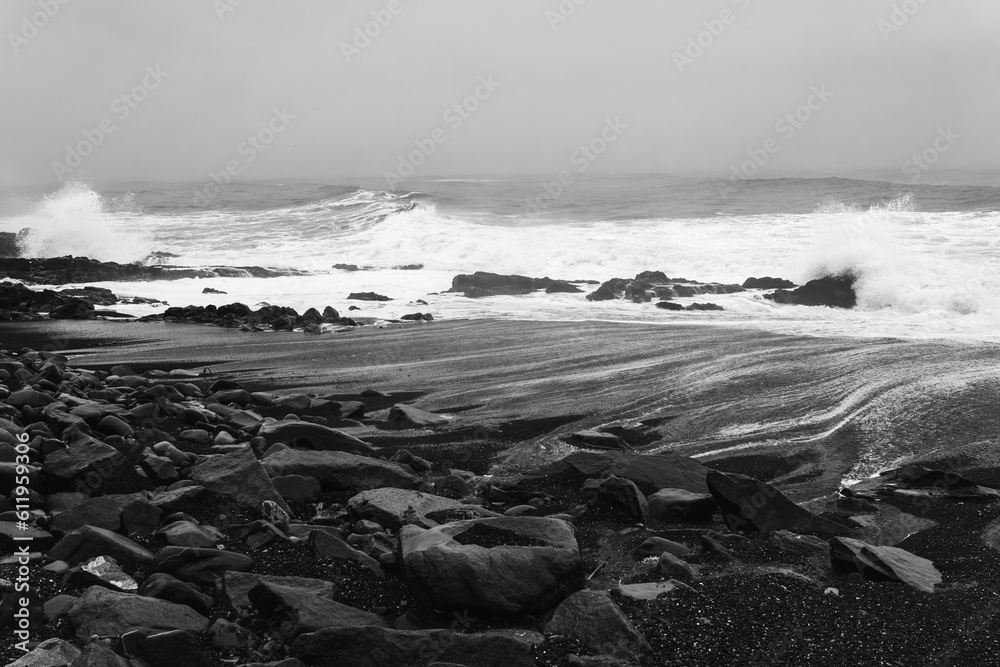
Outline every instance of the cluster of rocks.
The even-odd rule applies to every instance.
[[[288,307],[264,305],[255,310],[242,303],[236,302],[232,304],[200,306],[171,307],[162,312],[138,318],[140,322],[148,321],[189,322],[213,325],[228,328],[237,328],[243,331],[289,331],[301,328],[305,333],[314,334],[323,333],[322,324],[332,324],[342,326],[359,326],[353,318],[342,317],[336,309],[326,305],[322,313],[315,308],[310,308],[300,315],[295,309]]]
[[[105,262],[82,257],[65,256],[53,258],[0,257],[0,275],[30,283],[53,285],[76,283],[170,280],[191,278],[242,277],[268,278],[292,274],[296,271],[280,271],[253,266],[249,267],[216,267],[196,268],[155,265],[147,265],[140,263],[121,264],[114,262]]]
[[[707,294],[729,294],[745,291],[742,287],[736,284],[702,283],[681,278],[670,278],[660,271],[645,271],[636,275],[634,279],[615,278],[605,282],[594,292],[586,296],[589,301],[604,301],[618,299],[624,299],[637,303],[649,302],[654,298],[666,301],[680,297],[689,297]]]
[[[850,308],[857,304],[853,286],[857,277],[851,272],[812,280],[794,290],[788,290],[796,285],[787,279],[768,277],[750,277],[742,284],[707,283],[681,278],[671,278],[661,271],[644,271],[631,278],[614,278],[604,282],[595,290],[585,295],[588,301],[626,300],[636,303],[645,303],[657,299],[656,307],[667,310],[723,310],[716,303],[693,303],[685,306],[671,300],[678,298],[739,293],[748,290],[774,290],[763,297],[778,303],[785,304]],[[460,292],[469,299],[503,295],[521,295],[543,290],[547,293],[583,293],[582,284],[597,284],[597,281],[567,281],[483,272],[455,276],[448,292]]]
[[[0,283],[0,321],[24,321],[45,319],[40,313],[48,313],[49,319],[88,319],[98,317],[129,317],[116,311],[96,307],[124,303],[108,289],[91,286],[81,288],[53,290],[34,290],[21,283],[4,281]],[[153,299],[133,299],[128,302],[160,303]]]
[[[125,365],[100,370],[73,367],[63,355],[25,350],[0,355],[0,542],[8,553],[30,536],[30,593],[15,591],[18,556],[0,559],[0,623],[10,624],[19,597],[29,600],[32,651],[12,665],[141,665],[209,664],[334,665],[604,665],[661,664],[665,661],[640,629],[641,606],[749,568],[822,586],[851,574],[863,580],[900,582],[926,594],[940,589],[943,577],[932,562],[893,544],[935,523],[894,510],[887,499],[920,497],[930,502],[994,502],[1000,493],[952,473],[916,466],[900,468],[821,500],[800,506],[766,481],[713,469],[678,453],[643,454],[630,447],[633,431],[581,431],[570,437],[580,448],[552,464],[513,475],[491,475],[439,465],[407,448],[375,446],[358,435],[389,427],[413,440],[433,427],[444,438],[456,419],[395,401],[392,396],[369,390],[352,400],[303,394],[275,395],[181,369],[135,373]],[[744,543],[761,539],[787,559],[760,565],[740,561]]]

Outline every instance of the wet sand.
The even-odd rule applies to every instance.
[[[948,342],[797,337],[726,327],[642,325],[596,322],[457,321],[361,328],[315,336],[292,333],[253,333],[190,324],[49,321],[0,325],[0,342],[16,350],[20,345],[66,351],[78,366],[98,369],[125,362],[140,372],[149,368],[208,368],[213,373],[262,389],[345,395],[369,388],[401,394],[420,408],[456,415],[453,432],[466,435],[475,428],[494,432],[515,423],[524,426],[509,451],[498,459],[501,469],[517,469],[563,455],[569,448],[560,437],[581,429],[647,419],[656,437],[646,450],[674,449],[713,462],[715,466],[774,480],[791,496],[801,500],[834,491],[845,477],[867,476],[903,458],[939,455],[969,444],[994,438],[1000,427],[998,345]],[[390,437],[359,430],[359,437]]]

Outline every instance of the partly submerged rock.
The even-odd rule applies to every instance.
[[[846,272],[833,276],[827,276],[814,280],[809,281],[804,285],[792,291],[780,289],[771,294],[764,295],[764,298],[782,304],[836,307],[848,309],[854,307],[857,302],[854,286],[857,276],[851,272]]]

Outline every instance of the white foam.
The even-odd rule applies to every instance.
[[[150,251],[149,240],[135,223],[140,219],[131,196],[107,199],[83,183],[69,180],[59,191],[46,196],[31,213],[0,221],[0,230],[17,233],[24,229],[29,230],[21,242],[23,255],[30,257],[84,256],[99,260],[125,263],[143,259]]]

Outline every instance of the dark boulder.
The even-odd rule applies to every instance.
[[[767,533],[784,529],[801,533],[815,533],[829,535],[850,535],[854,532],[847,527],[816,515],[794,503],[778,490],[769,484],[744,475],[723,473],[714,470],[708,473],[706,481],[710,492],[718,502],[724,518],[729,528],[734,531],[745,530]]]
[[[792,291],[780,289],[771,294],[764,295],[765,298],[781,304],[836,307],[848,309],[854,307],[857,302],[854,286],[858,276],[852,272],[845,272],[834,276],[828,276],[808,282],[804,285]]]
[[[553,280],[545,289],[546,293],[581,293],[585,290],[583,290],[577,286],[565,281],[557,280]]]
[[[657,308],[664,309],[664,310],[681,311],[685,309],[681,304],[670,301],[660,301],[655,304]]]
[[[374,292],[356,292],[350,294],[347,298],[351,300],[376,301],[387,301],[392,300],[388,297]]]
[[[605,282],[596,290],[585,297],[590,301],[600,301],[611,300],[619,298],[624,294],[626,289],[630,285],[630,280],[619,278],[614,278]]]
[[[746,279],[742,285],[743,289],[785,289],[797,286],[791,281],[780,278],[775,278],[768,276],[760,278],[752,277]]]
[[[517,295],[530,293],[536,289],[543,288],[552,281],[545,279],[539,279],[518,275],[503,275],[494,273],[478,271],[473,274],[461,274],[454,277],[449,292],[463,292],[465,297],[474,298],[502,295]]]

